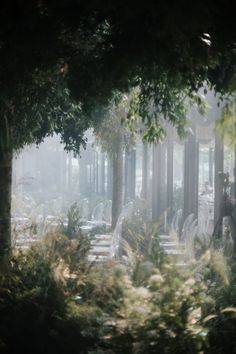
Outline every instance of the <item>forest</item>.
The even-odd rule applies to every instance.
[[[2,0],[0,4],[0,322],[0,354],[30,353],[41,354],[117,354],[121,353],[200,354],[236,353],[236,128],[236,31],[233,1],[209,0],[196,2],[160,0],[146,2],[86,0]]]

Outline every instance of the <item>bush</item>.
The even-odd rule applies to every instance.
[[[46,237],[44,241],[33,247],[27,252],[19,252],[11,255],[7,267],[0,269],[0,353],[7,354],[29,353],[44,354],[62,353],[75,354],[83,353],[94,354],[111,354],[128,353],[132,354],[152,353],[195,354],[200,353],[211,354],[236,353],[236,342],[234,333],[236,329],[236,262],[232,259],[228,259],[220,252],[210,248],[196,261],[192,261],[181,269],[163,254],[159,242],[157,231],[149,224],[140,225],[128,220],[123,231],[126,236],[132,235],[130,240],[137,236],[134,242],[130,242],[127,253],[132,259],[123,266],[114,261],[101,264],[94,264],[86,262],[90,243],[86,237],[71,240],[63,234],[52,234]],[[139,234],[141,242],[139,246]]]
[[[42,243],[24,253],[20,252],[11,256],[8,267],[0,272],[0,352],[5,354],[32,353],[38,354],[57,353],[87,353],[98,349],[102,344],[102,339],[107,329],[108,312],[112,312],[122,292],[122,287],[118,285],[121,275],[118,271],[106,269],[103,273],[99,269],[91,270],[91,265],[86,262],[85,252],[80,240],[69,240],[62,235],[51,235]],[[92,274],[100,275],[96,280]]]

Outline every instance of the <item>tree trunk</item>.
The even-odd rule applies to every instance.
[[[168,218],[168,222],[170,223],[172,219],[173,213],[173,155],[174,151],[173,140],[172,138],[169,138],[167,142],[167,201],[168,215],[167,213]]]
[[[131,152],[130,161],[130,174],[129,178],[130,192],[130,198],[134,200],[136,195],[136,150],[134,147]]]
[[[222,217],[223,197],[224,193],[223,192],[223,183],[224,161],[224,146],[222,142],[220,140],[218,136],[216,136],[215,139],[215,156],[214,154],[215,162],[215,183],[214,187],[215,191],[214,196],[215,196],[214,205],[214,228],[213,235],[219,237],[221,237],[222,233]]]
[[[136,191],[136,151],[135,149],[129,150],[131,149],[127,148],[125,154],[125,171],[124,175],[125,181],[124,185],[125,187],[125,198],[124,198],[126,202],[130,200],[130,199],[134,200],[135,199]]]
[[[125,152],[124,170],[124,177],[123,175],[124,181],[124,198],[125,202],[127,202],[129,195],[129,174],[130,156],[128,147],[126,147]]]
[[[72,154],[70,151],[67,155],[68,163],[67,169],[68,173],[67,184],[67,189],[69,197],[71,197],[72,191]]]
[[[160,218],[162,215],[166,207],[166,193],[165,176],[166,172],[165,149],[165,145],[163,144],[153,145],[153,163],[152,170],[153,168],[152,175],[152,222],[160,222]]]
[[[117,145],[117,150],[114,158],[113,159],[113,181],[112,202],[112,228],[114,229],[116,225],[117,221],[122,209],[123,199],[123,141],[122,136],[121,136]]]
[[[147,200],[148,196],[148,146],[146,142],[144,142],[142,146],[142,185],[141,198]]]
[[[12,175],[12,159],[13,155],[12,151],[6,151],[0,149],[0,258],[6,254],[10,248],[11,244],[11,197]]]
[[[108,159],[107,174],[107,197],[108,199],[112,199],[113,180],[113,168],[111,159],[108,155]]]
[[[105,154],[103,153],[101,153],[101,172],[100,176],[101,174],[100,192],[103,198],[105,195]]]
[[[196,219],[198,215],[198,198],[199,164],[199,144],[196,139],[196,135],[189,135],[188,139],[184,145],[184,203],[183,220],[185,220],[189,214],[194,214]],[[195,133],[195,127],[191,127],[194,129]]]

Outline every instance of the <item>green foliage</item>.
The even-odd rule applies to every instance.
[[[221,92],[235,90],[235,53],[234,49],[235,37],[233,12],[229,1],[222,9],[221,3],[195,3],[194,8],[186,1],[169,6],[163,0],[150,4],[116,1],[108,5],[101,1],[91,1],[87,4],[76,1],[42,1],[35,0],[31,3],[5,2],[1,3],[0,48],[0,81],[1,95],[0,106],[1,118],[0,122],[1,142],[16,148],[33,141],[40,141],[53,131],[60,132],[68,147],[78,150],[78,145],[83,142],[83,131],[97,121],[101,115],[101,108],[107,105],[112,97],[138,87],[140,91],[140,112],[147,128],[147,135],[151,140],[164,134],[158,120],[164,118],[177,126],[181,135],[184,131],[185,111],[184,101],[187,96],[194,96],[200,87],[207,83]],[[71,93],[77,104],[71,102]]]
[[[216,132],[224,143],[229,146],[229,147],[234,148],[236,144],[236,133],[235,126],[236,122],[235,105],[236,101],[235,94],[234,94],[230,96],[226,99],[225,97],[225,103],[222,114],[221,119],[217,121],[216,126]]]
[[[123,147],[124,148],[130,144],[132,139],[132,134],[122,122],[127,121],[127,114],[129,107],[129,99],[127,95],[119,96],[119,99],[113,99],[105,113],[103,118],[101,124],[97,125],[95,129],[96,136],[98,141],[101,145],[102,149],[107,152],[111,159],[114,160],[117,154],[117,150],[120,143],[122,141],[124,142]]]
[[[165,261],[161,270],[150,263],[146,261],[139,266],[140,280],[145,271],[145,280],[138,284],[129,284],[125,291],[125,301],[120,313],[123,322],[116,327],[116,335],[112,338],[111,343],[114,347],[114,353],[121,353],[123,349],[131,353],[200,353],[206,346],[207,337],[204,335],[205,331],[204,325],[201,324],[201,308],[205,301],[206,284],[197,280],[195,276],[194,267],[188,264],[188,269],[178,269],[176,265]]]
[[[157,142],[165,137],[165,121],[169,121],[173,125],[177,127],[179,135],[183,137],[185,133],[186,117],[187,103],[186,98],[188,94],[186,89],[181,89],[177,86],[171,86],[175,83],[165,74],[160,71],[158,76],[160,80],[156,81],[155,79],[147,83],[145,82],[141,85],[140,104],[140,115],[142,116],[146,132],[144,136],[144,139],[150,142]]]
[[[107,316],[117,308],[122,292],[122,271],[115,268],[110,272],[109,268],[96,269],[90,274],[91,265],[87,264],[86,259],[87,255],[82,244],[86,241],[71,241],[62,235],[50,235],[45,242],[33,248],[26,253],[20,252],[12,256],[7,267],[1,269],[0,278],[0,310],[1,318],[0,349],[1,353],[70,353],[88,353],[101,345],[103,336],[106,331]]]
[[[44,242],[33,247],[27,252],[18,252],[12,255],[7,265],[1,267],[0,278],[0,353],[55,353],[110,353],[171,353],[175,354],[190,353],[221,354],[235,351],[235,281],[235,261],[227,258],[217,250],[210,249],[197,260],[187,263],[185,268],[177,266],[173,260],[161,254],[161,248],[158,238],[157,229],[150,224],[139,221],[138,214],[126,222],[123,233],[129,243],[129,251],[125,254],[135,260],[124,267],[114,262],[92,264],[87,262],[87,257],[89,246],[86,239],[70,240],[62,234],[48,235]]]
[[[226,308],[224,312],[223,310],[216,318],[211,320],[211,326],[209,334],[209,347],[207,351],[206,349],[206,354],[211,354],[215,353],[219,354],[228,353],[236,353],[236,342],[235,337],[236,323],[235,308]]]
[[[122,231],[122,238],[130,247],[132,251],[138,255],[142,256],[146,259],[150,254],[150,250],[152,235],[152,226],[150,221],[146,221],[139,213],[134,213],[131,218],[124,220]],[[125,253],[125,246],[124,251]]]
[[[90,304],[96,304],[103,312],[106,316],[110,315],[115,315],[120,307],[124,300],[124,269],[120,266],[110,263],[103,265],[94,267],[92,271],[88,273],[86,280],[86,286],[81,293],[85,301],[86,301]]]
[[[211,280],[208,279],[209,287],[208,294],[214,300],[208,305],[210,314],[205,320],[205,324],[208,330],[208,338],[209,344],[206,350],[206,354],[216,353],[219,354],[235,352],[236,348],[235,336],[234,335],[236,327],[236,304],[235,300],[236,293],[235,260],[229,259],[228,261],[224,258],[225,265],[222,267],[220,262],[219,272],[212,272],[215,267],[214,263],[210,265],[211,275]]]
[[[70,206],[70,207],[67,214],[68,222],[68,224],[66,230],[66,235],[70,238],[75,238],[77,235],[78,237],[78,229],[80,221],[80,217],[79,208],[76,202]]]
[[[49,353],[53,346],[58,346],[58,340],[63,331],[61,331],[62,319],[65,309],[66,304],[63,298],[63,291],[55,281],[51,271],[49,262],[41,255],[31,251],[28,255],[21,254],[17,257],[12,258],[7,272],[1,272],[1,284],[0,289],[1,306],[0,310],[1,314],[1,352],[6,353],[18,353],[22,352],[29,353],[33,351],[36,353],[44,352]],[[45,346],[47,342],[47,349]]]
[[[154,225],[149,221],[146,220],[144,216],[141,215],[140,210],[132,215],[132,217],[124,222],[122,232],[123,253],[127,258],[128,256],[127,260],[131,267],[132,271],[132,279],[135,285],[147,285],[146,282],[150,275],[154,266],[161,269],[163,265],[166,261],[166,257],[165,253],[163,249],[160,245],[158,234],[158,225]]]
[[[136,253],[136,262],[132,261],[133,269],[133,281],[126,293],[125,300],[125,305],[122,309],[122,314],[127,322],[126,326],[117,329],[116,335],[113,339],[118,353],[122,352],[124,347],[119,344],[126,341],[127,352],[141,353],[145,352],[156,353],[222,353],[235,352],[235,341],[234,337],[235,325],[235,261],[224,256],[223,252],[210,248],[201,255],[196,262],[192,261],[183,268],[176,266],[173,260],[166,257],[163,258],[161,263],[154,263],[158,258],[160,246],[155,228],[146,239],[146,245],[150,244],[150,237],[153,240],[151,244],[154,250],[148,251],[144,248],[145,252],[141,253],[143,243],[143,239],[139,234],[148,234],[143,232],[145,228],[143,222],[139,223],[137,218],[126,222],[123,235],[128,239],[129,245],[133,252],[129,249],[129,256],[132,257],[134,252]]]
[[[2,117],[0,121],[1,133],[0,137],[1,147],[6,149],[10,147],[16,150],[21,148],[26,144],[30,144],[35,142],[38,144],[42,141],[44,137],[51,135],[54,133],[61,134],[61,138],[67,149],[73,149],[78,151],[81,144],[84,144],[83,133],[88,127],[87,122],[81,120],[82,115],[80,106],[71,100],[69,91],[65,84],[61,75],[57,72],[39,72],[39,69],[32,73],[31,81],[26,84],[21,82],[15,88],[15,98],[2,96],[0,102]],[[11,109],[7,108],[11,105]]]
[[[173,211],[176,212],[182,205],[183,207],[183,187],[177,187],[177,185],[174,189],[173,194]]]

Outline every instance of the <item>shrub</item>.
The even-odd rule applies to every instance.
[[[46,238],[45,242],[33,247],[27,252],[19,252],[11,256],[8,267],[0,272],[0,352],[5,354],[32,353],[40,354],[55,353],[88,353],[92,350],[96,352],[102,344],[104,334],[107,330],[107,323],[108,313],[113,311],[122,291],[118,279],[122,277],[120,271],[113,269],[111,273],[108,268],[102,272],[101,268],[91,271],[91,265],[86,262],[86,255],[81,240],[69,240],[61,234],[53,235]]]

